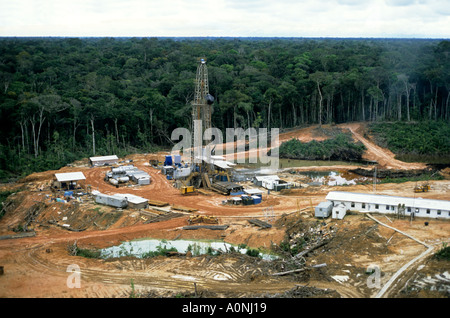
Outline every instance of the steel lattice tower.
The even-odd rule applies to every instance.
[[[195,136],[194,120],[201,120],[202,126],[202,133],[198,132],[202,137],[204,131],[209,128],[211,128],[211,118],[213,97],[209,94],[208,73],[205,59],[201,58],[198,66],[196,75],[195,86],[194,99],[192,103],[192,116],[194,133],[193,135]]]

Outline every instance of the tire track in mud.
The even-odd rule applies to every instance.
[[[45,249],[49,246],[40,244],[20,251],[16,259],[30,276],[36,275],[42,279],[48,277],[55,281],[60,282],[59,290],[53,292],[56,297],[61,296],[67,289],[66,282],[71,272],[67,272],[67,267],[72,264],[77,264],[80,268],[80,277],[83,288],[70,295],[80,297],[128,297],[131,292],[131,281],[133,281],[137,290],[156,289],[164,291],[192,291],[194,282],[204,290],[208,290],[220,293],[234,293],[239,290],[243,295],[251,293],[274,293],[284,291],[292,287],[290,283],[285,283],[268,278],[256,283],[250,282],[249,277],[264,274],[261,269],[242,264],[236,264],[238,261],[227,261],[223,262],[218,259],[198,258],[186,259],[159,258],[147,260],[137,259],[117,260],[111,261],[84,259],[80,257],[64,256],[55,258],[47,255]]]
[[[280,201],[279,198],[273,198],[266,200],[256,206],[246,206],[245,208],[233,206],[225,206],[220,203],[226,197],[215,193],[208,196],[202,195],[182,195],[178,189],[174,188],[172,184],[156,169],[150,166],[135,163],[135,166],[149,174],[151,178],[150,184],[144,186],[122,187],[117,188],[103,180],[104,176],[108,168],[92,168],[84,171],[86,178],[86,184],[90,184],[92,189],[106,194],[123,193],[131,193],[145,198],[151,200],[163,201],[173,205],[179,205],[196,209],[201,213],[216,215],[235,215],[244,213],[249,214],[257,213],[260,214],[264,207],[272,206],[277,211],[284,211],[297,208],[294,200],[286,200]]]

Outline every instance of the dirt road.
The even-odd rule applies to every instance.
[[[363,158],[370,160],[375,160],[382,168],[389,169],[403,169],[407,170],[412,169],[422,169],[426,168],[426,165],[422,163],[409,163],[400,161],[396,159],[394,154],[389,150],[385,148],[380,147],[374,143],[363,136],[363,124],[359,123],[352,123],[348,124],[337,125],[340,127],[349,129],[355,138],[366,146],[367,150],[364,154]]]

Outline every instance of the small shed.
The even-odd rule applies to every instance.
[[[323,201],[325,202],[320,202],[315,208],[315,217],[320,218],[326,218],[330,216],[332,212],[333,204],[332,202],[328,201]]]
[[[252,179],[253,184],[255,184],[257,186],[262,186],[263,179],[264,181],[266,177],[264,176],[254,176]]]
[[[118,162],[118,157],[115,155],[111,155],[109,156],[105,156],[91,157],[89,158],[91,166],[95,167],[96,166],[100,166],[117,164]]]
[[[238,205],[242,204],[242,198],[240,197],[232,197],[229,201],[230,203],[234,205]]]
[[[284,189],[289,189],[293,186],[292,185],[291,183],[280,179],[281,180],[275,180],[273,184],[273,190],[278,191],[280,191]]]
[[[81,187],[81,183],[86,179],[83,173],[81,172],[72,172],[68,173],[55,173],[55,177],[56,179],[53,184],[54,189],[65,190],[73,190],[80,189]]]
[[[337,203],[339,204],[335,204],[332,209],[332,218],[335,219],[342,219],[344,218],[346,214],[347,208],[344,203]]]
[[[260,196],[254,195],[252,195],[251,198],[253,199],[253,203],[256,204],[262,203],[261,202],[262,200]]]
[[[243,195],[241,197],[243,205],[253,205],[254,203],[254,201],[252,197],[253,196]]]
[[[272,190],[279,191],[283,189],[287,189],[291,187],[291,183],[285,181],[280,179],[277,175],[269,175],[267,176],[255,176],[253,182],[256,185],[261,186],[267,189]]]
[[[150,180],[150,176],[144,176],[137,179],[137,184],[140,185],[149,185],[151,181]]]

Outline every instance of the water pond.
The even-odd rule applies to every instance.
[[[347,173],[342,173],[335,171],[298,171],[298,174],[308,177],[309,180],[308,183],[318,185],[338,186],[345,185],[354,185],[358,183],[363,182],[372,181],[372,178],[358,176],[352,173],[346,172]]]
[[[137,240],[125,242],[119,245],[101,249],[101,256],[103,259],[127,256],[132,256],[140,258],[145,258],[152,253],[159,252],[164,250],[169,251],[175,251],[181,253],[185,253],[189,251],[195,256],[209,253],[210,252],[217,252],[226,253],[227,251],[234,250],[243,254],[247,254],[247,249],[221,241],[182,240],[171,240],[149,239]],[[260,257],[265,260],[272,260],[277,258],[277,256],[269,254],[259,253]]]

